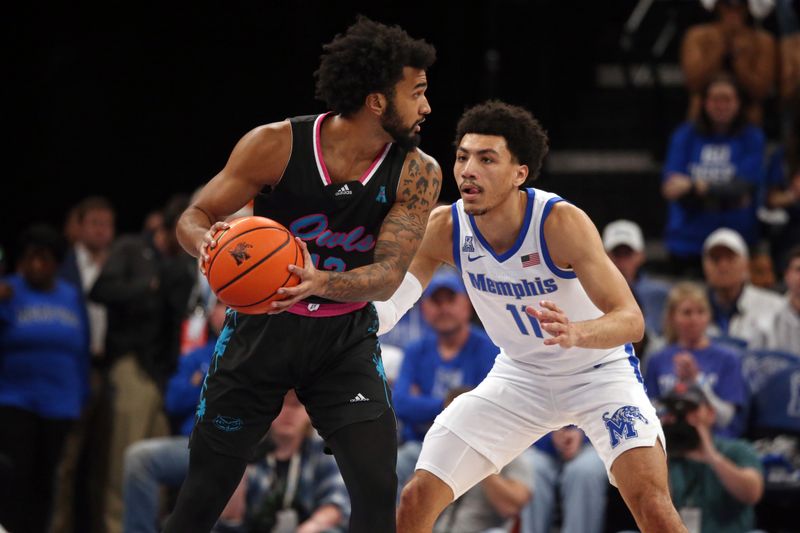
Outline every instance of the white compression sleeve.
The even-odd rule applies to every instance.
[[[408,271],[399,287],[389,300],[373,302],[379,318],[379,324],[378,335],[382,335],[391,330],[408,310],[412,307],[422,294],[422,287],[418,279]]]

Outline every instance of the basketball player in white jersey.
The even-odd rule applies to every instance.
[[[459,268],[471,300],[488,334],[501,351],[490,374],[475,390],[461,396],[438,416],[425,438],[415,474],[403,490],[398,516],[398,533],[430,532],[441,510],[481,480],[500,469],[545,434],[572,423],[585,431],[604,462],[611,482],[617,486],[643,532],[686,532],[670,498],[663,433],[655,411],[647,397],[631,343],[643,337],[643,317],[624,279],[605,254],[597,229],[583,211],[549,192],[518,187],[537,176],[547,149],[547,135],[527,110],[499,102],[488,102],[465,112],[457,128],[454,173],[462,197],[455,205],[434,209],[421,246],[402,285],[389,302],[376,302],[383,331],[388,330],[416,300],[441,263]]]

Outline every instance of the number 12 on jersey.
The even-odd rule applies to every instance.
[[[511,314],[515,323],[523,335],[530,335],[530,334],[520,315],[526,316],[528,320],[535,336],[539,338],[543,338],[543,335],[538,320],[526,313],[525,309],[527,305],[521,305],[519,309],[513,304],[507,304],[506,308]]]

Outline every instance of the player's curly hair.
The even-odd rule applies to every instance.
[[[458,123],[456,133],[455,144],[457,148],[465,134],[469,133],[500,136],[504,138],[511,154],[519,164],[528,166],[529,170],[527,182],[531,182],[537,178],[541,169],[542,162],[549,150],[547,133],[529,111],[521,107],[512,105],[496,100],[491,100],[475,106],[465,111]]]
[[[403,77],[403,68],[407,66],[418,69],[428,69],[435,59],[435,48],[423,40],[413,39],[399,26],[385,26],[360,15],[356,22],[348,28],[344,34],[339,34],[328,44],[324,45],[319,69],[315,73],[317,98],[325,102],[331,110],[344,116],[352,115],[363,106],[367,95],[373,92],[379,92],[391,99],[394,95],[394,86]]]

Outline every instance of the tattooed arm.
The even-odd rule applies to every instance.
[[[314,268],[304,242],[298,239],[306,259],[304,268],[298,268],[292,265],[288,268],[301,278],[301,283],[294,287],[278,290],[289,297],[273,304],[276,312],[280,312],[308,296],[315,295],[337,301],[381,301],[390,298],[400,284],[422,240],[430,213],[437,201],[441,187],[441,169],[435,160],[418,149],[407,155],[399,182],[397,200],[383,221],[374,252],[374,263],[345,272],[318,271]]]

